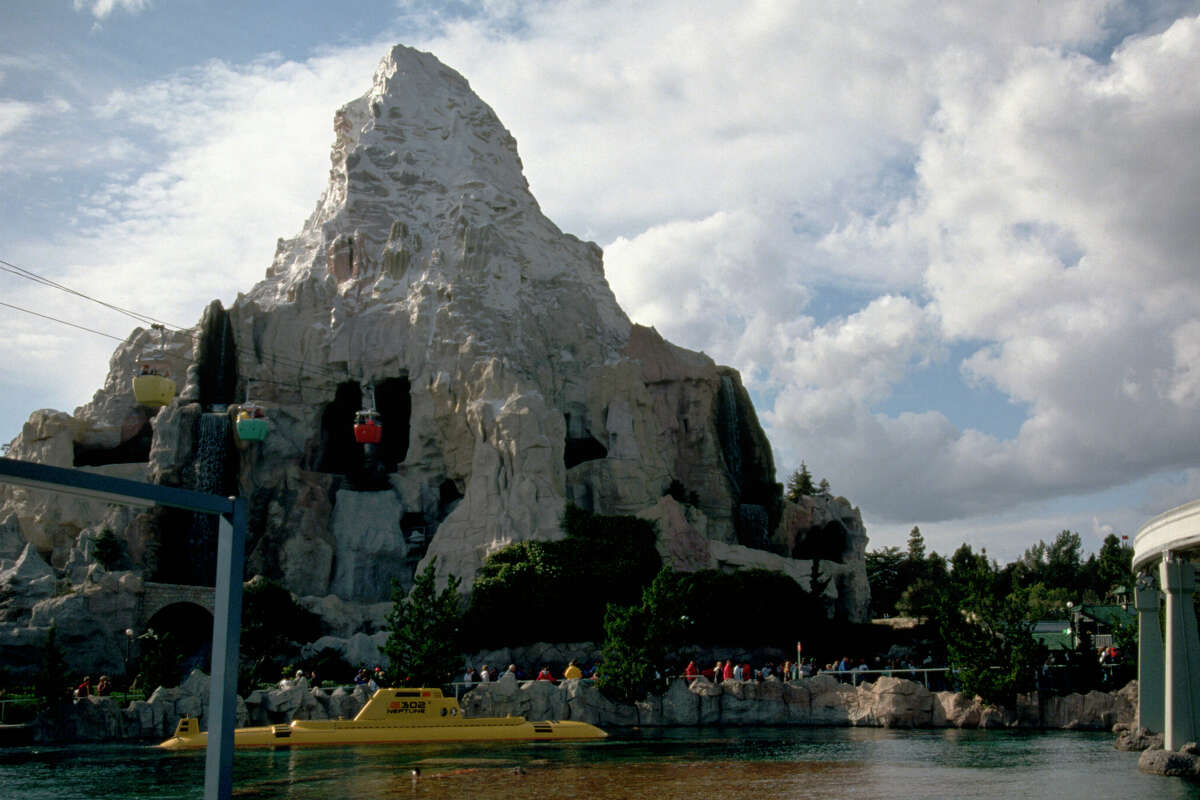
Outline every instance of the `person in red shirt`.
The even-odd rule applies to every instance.
[[[553,681],[553,678],[547,666],[543,666],[535,679],[538,680]]]

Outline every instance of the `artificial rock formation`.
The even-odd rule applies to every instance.
[[[36,411],[12,447],[12,456],[250,498],[249,572],[275,577],[312,607],[329,595],[365,606],[387,600],[392,579],[409,586],[415,568],[435,556],[439,576],[459,575],[465,588],[490,552],[517,540],[559,538],[559,516],[568,501],[599,513],[639,514],[659,521],[663,557],[680,569],[762,567],[788,571],[807,588],[813,563],[820,563],[831,613],[862,621],[868,600],[863,554],[867,540],[858,513],[844,500],[818,496],[796,506],[782,501],[770,449],[738,372],[664,340],[654,329],[631,324],[605,282],[601,249],[562,232],[542,214],[525,180],[514,139],[462,77],[430,55],[397,45],[380,63],[369,92],[336,111],[329,186],[298,236],[280,241],[266,277],[225,310],[215,300],[194,330],[160,333],[138,330],[114,352],[105,386],[74,415]],[[121,538],[131,565],[170,583],[211,579],[214,533],[209,523],[171,512],[136,513],[83,502],[62,504],[44,493],[4,490],[0,532],[15,530],[58,570],[70,562],[82,536],[108,526]],[[174,403],[154,413],[135,404],[129,386],[144,352],[161,349],[180,390]],[[230,419],[247,395],[265,407],[271,432],[263,442],[239,442]],[[366,449],[352,437],[353,412],[373,403],[383,416],[384,440]]]
[[[1016,710],[1009,711],[954,692],[932,692],[917,682],[887,676],[852,686],[828,675],[783,683],[773,677],[761,682],[732,680],[715,685],[703,678],[692,681],[673,679],[666,691],[631,706],[610,701],[588,680],[520,681],[507,672],[494,682],[475,685],[462,696],[462,707],[468,717],[519,715],[531,720],[578,720],[608,728],[631,726],[773,726],[1081,730],[1126,729],[1133,720],[1137,692],[1129,688],[1113,693],[1094,692],[1049,699],[1062,701],[1052,706],[1033,695],[1020,696]],[[126,740],[161,740],[170,735],[182,715],[198,717],[202,729],[207,729],[209,679],[195,670],[176,688],[159,687],[147,701],[134,701],[122,710],[112,698],[93,698],[43,713],[32,727],[33,738],[42,742]],[[370,697],[366,687],[314,689],[302,677],[296,684],[237,697],[237,725],[281,724],[296,719],[352,719]],[[1200,750],[1192,743],[1178,753],[1147,750],[1139,767],[1160,774],[1196,776]]]

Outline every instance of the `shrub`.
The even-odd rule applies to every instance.
[[[568,505],[563,518],[564,539],[556,542],[534,541],[519,542],[502,549],[490,556],[479,572],[472,589],[472,598],[465,624],[467,642],[477,646],[510,646],[538,641],[599,640],[603,633],[603,619],[608,602],[632,606],[663,565],[655,547],[657,533],[653,523],[635,517],[596,515]]]
[[[94,541],[94,554],[97,561],[107,570],[112,570],[119,564],[122,554],[121,544],[110,528],[105,527]]]

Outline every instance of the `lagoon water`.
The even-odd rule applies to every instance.
[[[597,743],[459,745],[239,751],[235,758],[234,797],[272,799],[485,798],[651,798],[655,800],[719,798],[921,798],[1052,798],[1056,800],[1116,798],[1200,798],[1200,784],[1138,773],[1137,754],[1114,751],[1111,733],[932,730],[906,731],[854,728],[726,728],[623,732]],[[204,753],[171,753],[147,746],[105,745],[0,749],[0,798],[31,800],[202,798]]]

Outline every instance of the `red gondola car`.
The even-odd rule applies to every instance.
[[[379,413],[373,410],[363,410],[356,413],[354,425],[354,433],[356,441],[361,444],[377,444],[381,442],[382,436],[382,422]]]

